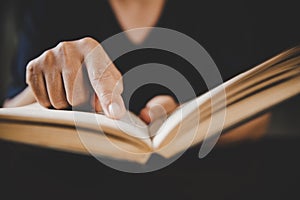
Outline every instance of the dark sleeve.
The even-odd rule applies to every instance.
[[[25,78],[26,66],[29,61],[35,58],[41,54],[45,50],[49,47],[50,43],[46,38],[49,38],[47,34],[47,27],[46,25],[48,21],[47,16],[46,4],[42,1],[35,1],[29,4],[24,14],[23,18],[21,22],[21,26],[18,39],[18,44],[15,55],[14,55],[11,67],[12,79],[7,92],[6,98],[12,98],[22,91],[26,87]]]

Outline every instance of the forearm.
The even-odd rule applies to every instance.
[[[34,96],[30,88],[28,86],[27,88],[23,90],[20,94],[16,95],[14,98],[10,99],[6,99],[4,102],[3,107],[18,107],[27,105],[35,102],[36,101]]]

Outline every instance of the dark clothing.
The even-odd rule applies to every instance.
[[[25,88],[25,67],[30,60],[38,56],[44,51],[57,45],[60,41],[73,40],[89,36],[94,38],[100,42],[122,31],[114,14],[107,0],[101,0],[99,1],[87,1],[83,4],[73,2],[71,6],[67,2],[59,3],[52,1],[39,1],[31,7],[24,19],[24,26],[20,38],[20,42],[16,59],[12,67],[14,80],[8,93],[9,98],[13,97]],[[180,1],[167,1],[164,10],[157,23],[156,26],[172,29],[183,33],[193,38],[207,50],[219,68],[221,74],[225,80],[247,69],[256,63],[255,56],[255,52],[251,41],[252,27],[244,8],[240,2],[235,5],[237,9],[233,9],[229,12],[223,9],[224,4],[216,7],[214,2],[206,2],[200,5],[191,2],[187,3]],[[207,89],[200,75],[195,76],[197,73],[189,63],[179,56],[162,50],[144,49],[128,53],[115,60],[116,65],[123,74],[136,66],[147,63],[159,63],[167,65],[177,70],[185,76],[190,82],[197,95],[199,95],[206,91]],[[150,98],[159,94],[167,94],[174,95],[171,91],[164,87],[153,84],[147,85],[137,90],[130,99],[130,109],[136,113],[141,109]],[[150,31],[149,38],[154,37]],[[128,40],[129,45],[136,45],[132,43]],[[186,97],[187,100],[193,97]],[[126,81],[125,83],[125,93],[126,91]]]
[[[296,181],[290,183],[282,188],[282,184],[291,180],[286,177],[293,177],[298,165],[294,165],[291,154],[299,142],[289,143],[295,145],[286,145],[283,152],[276,147],[281,146],[279,141],[269,149],[264,147],[266,143],[262,141],[253,148],[253,143],[236,147],[218,148],[211,153],[207,158],[201,160],[197,157],[198,147],[189,150],[175,163],[163,169],[153,173],[139,175],[122,173],[100,164],[94,158],[48,150],[29,147],[20,145],[19,150],[13,149],[14,159],[11,164],[17,169],[10,184],[12,189],[16,185],[25,194],[32,186],[26,184],[33,174],[34,187],[38,195],[53,188],[65,198],[71,194],[86,197],[92,192],[92,196],[107,197],[132,196],[141,199],[152,199],[159,197],[187,199],[204,197],[211,199],[256,198],[256,194],[263,192],[267,197],[270,192],[275,192],[272,197],[278,197],[279,190],[283,191],[282,196],[289,193],[289,187],[296,188]],[[293,19],[297,19],[297,8],[287,4],[275,6],[271,10],[268,4],[232,0],[226,1],[177,1],[169,0],[156,26],[173,29],[188,35],[200,43],[209,53],[217,65],[222,75],[225,80],[257,64],[287,48],[296,45],[299,40],[299,30],[294,27]],[[25,69],[27,62],[38,56],[44,51],[57,45],[60,41],[80,39],[86,36],[92,37],[101,42],[113,35],[122,31],[110,6],[106,0],[95,1],[87,0],[83,2],[39,1],[35,2],[26,13],[24,24],[20,37],[18,52],[12,66],[13,74],[13,80],[7,97],[13,97],[25,88]],[[124,73],[136,66],[147,63],[161,63],[172,67],[183,73],[189,81],[198,95],[202,94],[207,89],[200,75],[194,76],[192,66],[180,57],[164,51],[147,49],[129,53],[118,58],[115,62],[120,71]],[[166,94],[175,95],[169,89],[157,85],[147,85],[137,90],[130,101],[130,109],[137,113],[151,97],[160,94]],[[286,165],[275,157],[285,158],[285,153],[290,155]],[[292,171],[280,169],[287,166],[293,166]],[[21,184],[14,184],[13,180],[22,179]],[[283,15],[277,14],[286,9],[290,10]],[[291,172],[285,175],[280,176],[281,171]],[[286,104],[278,110],[285,111]],[[273,180],[277,175],[279,185]]]
[[[300,43],[300,32],[298,26],[294,26],[297,12],[293,12],[293,4],[279,5],[273,4],[272,13],[282,13],[282,10],[289,10],[283,15],[267,13],[268,4],[256,4],[252,2],[231,0],[226,2],[214,1],[201,2],[167,1],[156,26],[175,30],[190,36],[206,49],[218,67],[224,81],[237,74],[246,70],[288,48]],[[25,68],[28,62],[38,56],[44,51],[55,46],[61,41],[75,40],[88,36],[92,37],[101,42],[122,31],[118,22],[107,0],[92,1],[88,0],[83,3],[72,2],[50,1],[34,1],[25,14],[24,21],[19,41],[19,47],[12,65],[13,80],[7,94],[7,98],[12,98],[26,87],[25,80]],[[161,63],[178,70],[190,83],[197,96],[208,90],[201,76],[185,59],[166,51],[154,49],[144,49],[127,53],[114,61],[116,65],[123,74],[135,67],[147,63]],[[156,84],[147,84],[137,89],[125,102],[129,102],[129,109],[138,114],[148,100],[159,94],[169,94],[176,98],[175,94],[167,88]],[[275,126],[275,131],[284,127],[294,126],[288,123],[280,123],[280,127]],[[284,109],[282,108],[278,115],[282,115]],[[281,121],[277,117],[275,112],[275,121]],[[146,40],[154,36],[150,33]],[[128,39],[127,44],[134,45]],[[127,92],[126,81],[124,95]],[[185,100],[192,99],[188,95]]]

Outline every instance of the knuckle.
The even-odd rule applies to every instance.
[[[36,78],[39,73],[39,70],[36,64],[34,63],[36,62],[30,61],[26,67],[26,83],[29,84],[35,81]]]
[[[82,58],[82,57],[77,48],[75,48],[74,41],[62,41],[64,42],[60,42],[55,48],[55,55],[57,55],[57,62],[61,67],[63,69],[69,70],[73,70],[74,68],[78,68],[81,66]],[[79,63],[80,61],[80,65]]]
[[[34,62],[32,61],[31,61],[27,64],[26,69],[26,73],[29,74],[34,74],[36,70],[36,66]]]
[[[44,52],[41,56],[41,60],[44,64],[42,65],[45,66],[52,65],[55,59],[55,56],[53,50],[48,50]]]
[[[98,41],[91,37],[85,37],[80,40],[85,44],[89,44],[95,46],[99,45],[99,43],[97,42]]]
[[[72,48],[72,42],[63,41],[59,43],[55,48],[56,53],[60,56],[64,56],[68,55],[69,50]]]
[[[115,76],[117,80],[123,81],[122,80],[122,75],[119,70],[115,70],[114,73]]]
[[[69,43],[65,41],[61,41],[61,43],[60,41],[56,47],[58,49],[62,49],[62,50],[67,48],[68,44]]]
[[[90,37],[86,37],[80,40],[79,39],[79,43],[82,48],[81,49],[84,55],[85,55],[85,59],[93,58],[97,55],[98,56],[102,49],[102,47],[100,43],[96,40]]]

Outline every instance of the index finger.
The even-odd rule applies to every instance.
[[[106,115],[112,118],[117,119],[121,118],[125,113],[125,108],[123,100],[121,96],[122,90],[123,92],[123,87],[122,78],[120,73],[107,54],[100,44],[93,49],[85,56],[84,63],[86,66],[90,82],[93,88],[99,99],[101,106],[103,110]]]

